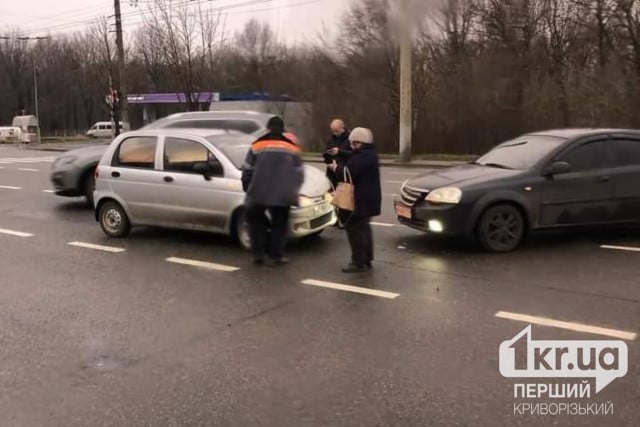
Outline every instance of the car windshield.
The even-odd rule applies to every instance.
[[[518,170],[527,170],[531,168],[552,151],[565,141],[565,138],[548,136],[528,135],[513,140],[502,143],[475,161],[474,163],[485,166],[498,168]]]
[[[248,151],[254,139],[248,135],[240,134],[235,135],[211,136],[205,138],[209,141],[229,159],[237,169],[241,169],[246,157]]]
[[[251,145],[225,145],[220,148],[227,158],[233,163],[236,168],[241,169],[246,157],[248,151]]]

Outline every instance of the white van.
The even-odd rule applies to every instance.
[[[86,135],[90,137],[97,138],[110,138],[114,136],[113,127],[113,122],[107,121],[103,121],[101,122],[97,122],[87,131]],[[123,126],[123,122],[120,122],[120,132],[126,131],[130,130],[128,123]]]

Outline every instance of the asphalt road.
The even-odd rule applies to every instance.
[[[353,276],[339,272],[350,256],[344,232],[332,228],[319,237],[290,244],[291,265],[275,269],[253,267],[250,257],[221,235],[141,228],[122,241],[106,238],[82,199],[64,199],[49,193],[48,170],[55,154],[0,146],[0,426],[302,426],[553,425],[640,426],[640,348],[636,334],[640,329],[640,283],[638,276],[640,233],[637,229],[535,237],[518,251],[504,255],[483,254],[466,242],[437,240],[396,224],[391,203],[403,180],[422,171],[415,169],[383,168],[384,211],[374,226],[376,253],[374,272]],[[515,398],[514,384],[557,384],[554,378],[504,378],[499,371],[499,346],[532,324],[532,340],[620,340],[628,349],[628,372],[588,399]],[[541,415],[514,413],[514,405],[523,403],[613,404],[613,414]],[[169,262],[169,258],[216,263],[199,267]],[[562,381],[578,384],[587,376]],[[377,296],[360,292],[383,291]],[[602,244],[625,248],[606,249]]]

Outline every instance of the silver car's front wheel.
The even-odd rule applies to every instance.
[[[99,214],[100,224],[103,231],[107,236],[117,238],[126,236],[130,230],[130,223],[125,211],[124,210],[121,205],[113,201],[108,201],[101,206]]]
[[[246,216],[243,212],[238,219],[236,229],[236,233],[238,241],[241,247],[246,250],[251,250],[251,240],[250,236],[248,223],[246,219]]]

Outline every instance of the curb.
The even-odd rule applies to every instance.
[[[434,169],[451,167],[459,165],[466,164],[466,162],[454,161],[422,160],[418,160],[408,163],[395,160],[380,159],[380,167],[420,168],[429,168]],[[76,146],[48,146],[44,145],[29,147],[29,149],[52,152],[65,152],[77,148],[81,148],[91,146],[91,144],[79,144]],[[303,160],[308,163],[324,163],[324,159],[321,157],[303,157]]]
[[[418,160],[410,163],[395,161],[397,160],[386,160],[382,159],[384,160],[380,160],[380,166],[385,167],[415,168],[446,168],[454,166],[466,164],[466,162],[442,161],[430,161]],[[310,163],[324,163],[324,159],[320,158],[310,157],[304,157],[303,160]]]

